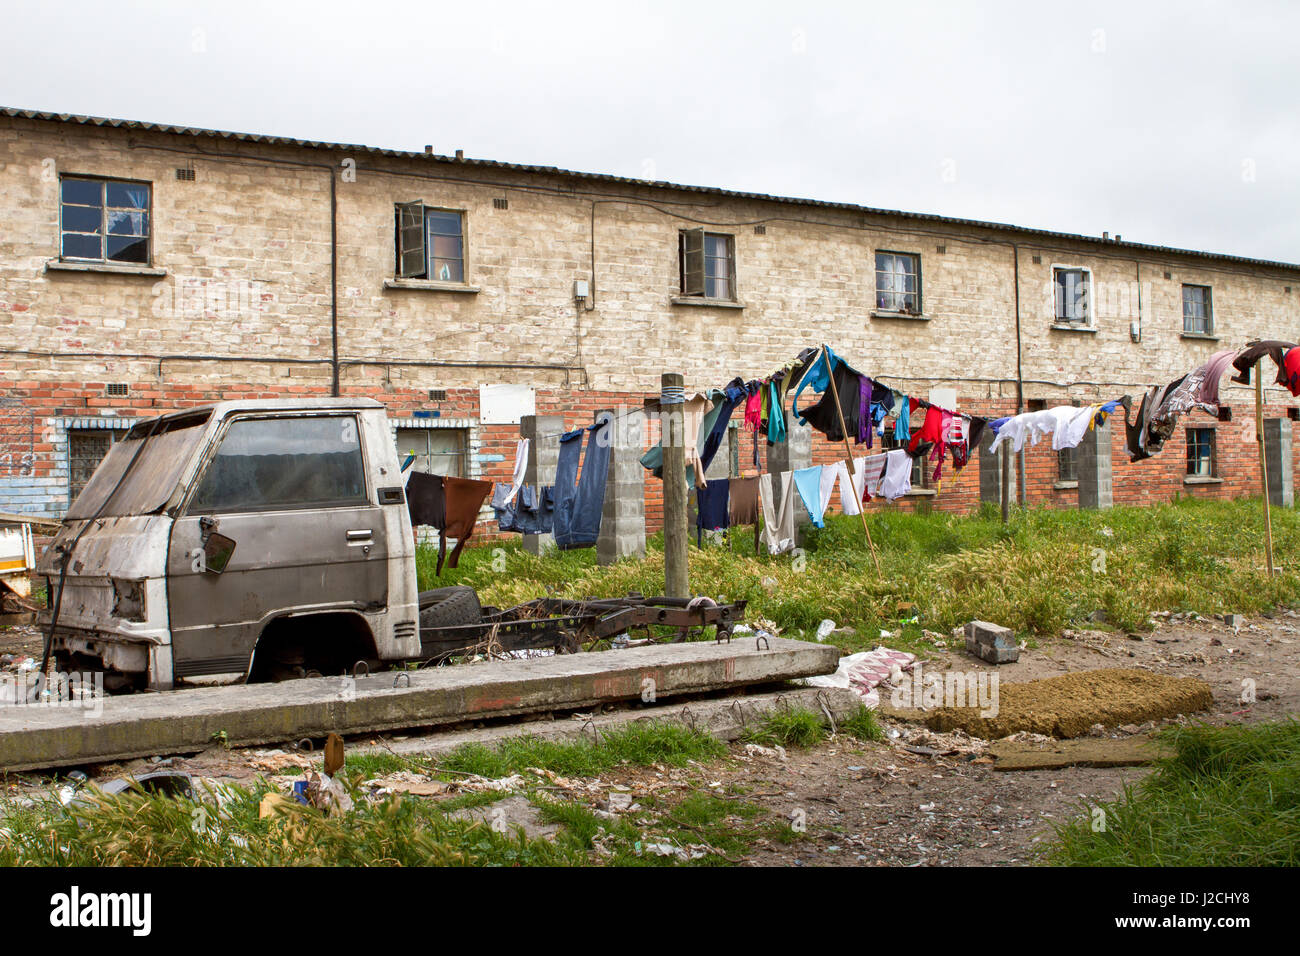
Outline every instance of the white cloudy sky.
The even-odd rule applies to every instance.
[[[465,155],[1012,223],[1300,262],[1300,58],[1300,4],[1190,0],[1179,2],[952,2],[769,3],[764,0],[563,3],[391,2],[368,0],[71,3],[2,1],[5,55],[0,60],[0,101],[3,105],[402,148],[465,149]]]

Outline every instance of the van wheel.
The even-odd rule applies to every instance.
[[[482,622],[482,608],[476,591],[470,586],[453,586],[421,592],[418,596],[419,610],[419,622],[421,629],[431,628],[476,625]]]

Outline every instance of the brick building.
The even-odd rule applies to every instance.
[[[1217,350],[1258,338],[1300,337],[1300,265],[955,219],[419,153],[3,109],[0,123],[0,509],[57,516],[133,417],[224,398],[337,393],[372,396],[388,404],[399,449],[415,451],[430,470],[505,479],[523,414],[559,417],[566,428],[589,423],[598,408],[634,409],[656,394],[661,371],[680,371],[695,389],[768,374],[808,345],[826,341],[857,367],[903,391],[988,417],[1048,405],[1112,398],[1181,376]],[[1157,459],[1129,465],[1120,428],[1111,428],[1114,502],[1163,500],[1179,494],[1230,498],[1257,490],[1252,390],[1223,382],[1230,421],[1193,413]],[[1076,506],[1078,455],[1054,453],[1048,443],[1025,449],[1016,489],[1031,505]],[[998,494],[990,455],[936,488],[918,487],[913,499],[966,511]],[[1288,399],[1268,375],[1266,416],[1284,474],[1293,474]],[[723,474],[750,461],[752,436],[746,435],[710,471]],[[658,481],[645,483],[648,525],[658,524]],[[839,452],[816,435],[806,456],[830,462]]]

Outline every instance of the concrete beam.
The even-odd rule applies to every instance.
[[[639,461],[643,451],[646,417],[643,411],[626,411],[621,414],[613,409],[597,412],[594,419],[598,421],[605,415],[612,415],[611,444],[601,524],[596,547],[598,565],[609,565],[625,557],[645,557],[646,533],[644,499],[645,470]]]
[[[235,747],[326,736],[386,731],[565,709],[583,709],[607,702],[637,699],[659,701],[678,695],[765,684],[833,672],[839,659],[837,648],[778,638],[765,642],[747,636],[727,643],[691,642],[513,661],[499,661],[378,674],[354,679],[342,677],[293,680],[280,683],[203,688],[100,699],[101,711],[63,706],[0,706],[0,770],[11,771],[82,764],[203,750],[218,738]]]
[[[1086,433],[1076,450],[1077,492],[1079,509],[1110,509],[1113,505],[1112,476],[1112,447],[1110,421],[1095,427]]]
[[[1001,504],[1002,467],[1002,455],[1011,455],[1010,476],[1010,502],[1015,505],[1017,498],[1017,470],[1016,456],[1010,451],[1010,442],[1004,442],[995,453],[989,450],[995,436],[991,428],[985,428],[981,438],[979,452],[979,481],[980,503]]]
[[[532,416],[521,416],[520,437],[531,440],[529,460],[525,470],[524,483],[539,488],[554,484],[559,452],[558,436],[564,429],[564,419],[560,416]],[[555,547],[553,534],[538,535],[523,535],[521,544],[524,550],[537,556]]]
[[[1292,422],[1289,418],[1265,419],[1263,428],[1268,474],[1269,498],[1272,506],[1289,507],[1294,506],[1294,472],[1292,452]]]

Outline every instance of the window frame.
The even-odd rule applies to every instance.
[[[117,429],[98,427],[70,427],[66,429],[67,441],[67,461],[68,467],[67,484],[68,498],[70,503],[78,497],[89,483],[95,471],[111,451],[114,445],[126,439],[130,429],[129,424]],[[108,437],[108,446],[104,456],[102,456],[78,487],[74,487],[74,453],[73,446],[74,440],[92,437],[104,437]]]
[[[737,275],[737,247],[735,234],[708,232],[703,227],[679,230],[678,256],[679,260],[679,295],[686,298],[732,303],[738,302]],[[727,263],[726,279],[728,292],[727,296],[712,296],[708,294],[710,280],[719,282],[719,277],[709,275],[709,260],[721,260]],[[700,258],[700,286],[698,291],[692,291],[694,285],[689,282],[689,277],[696,274],[696,270],[688,269],[688,255],[696,255],[688,246],[688,236],[700,236],[700,246],[698,254]],[[723,239],[726,245],[726,257],[710,256],[708,243],[710,239]]]
[[[1217,479],[1217,440],[1216,429],[1204,426],[1190,426],[1185,429],[1185,479]],[[1203,459],[1200,455],[1193,458],[1193,450],[1200,446],[1200,441],[1193,437],[1198,433],[1202,433],[1205,437],[1206,454]],[[1207,470],[1203,472],[1198,469],[1200,461],[1205,461]],[[1197,462],[1197,470],[1193,470],[1193,461]]]
[[[1057,449],[1057,485],[1078,484],[1078,464],[1077,447]],[[1068,461],[1068,468],[1065,466]]]
[[[58,179],[58,262],[128,268],[153,268],[154,203],[153,181],[88,174],[60,173]],[[147,189],[148,201],[144,212],[147,224],[144,237],[146,244],[146,260],[141,262],[108,258],[107,247],[109,238],[107,218],[109,208],[119,209],[125,207],[108,207],[106,190],[109,184],[118,184],[128,186],[142,186]],[[101,215],[100,231],[101,256],[97,258],[68,256],[64,252],[64,235],[69,231],[64,229],[64,212],[63,185],[65,181],[99,182],[101,189],[101,203],[99,207]],[[71,231],[75,235],[92,235],[84,232]],[[81,204],[72,203],[75,207]]]
[[[873,311],[880,313],[913,317],[924,315],[922,254],[914,252],[906,252],[887,249],[876,249],[873,254],[873,272],[874,280]],[[882,290],[880,286],[881,271],[880,256],[904,257],[912,260],[915,265],[915,289],[914,293],[900,292],[893,289]],[[879,299],[882,294],[894,296],[903,296],[914,295],[916,303],[915,310],[882,306]],[[906,276],[913,274],[905,272],[900,273],[888,271],[889,276],[900,275]]]
[[[403,433],[422,433],[425,443],[425,452],[415,451],[417,462],[420,457],[444,457],[457,459],[459,473],[449,477],[469,478],[470,432],[469,427],[427,427],[398,424],[393,427],[393,439],[397,452],[399,465],[404,462],[406,454],[413,450],[402,447],[401,438]],[[428,450],[434,434],[453,434],[459,447],[454,453],[433,453]],[[412,470],[416,467],[413,463]]]
[[[1183,323],[1183,335],[1200,335],[1211,336],[1215,334],[1215,328],[1213,308],[1212,286],[1204,284],[1188,283],[1182,283],[1181,288]],[[1189,290],[1201,290],[1204,294],[1204,314],[1202,318],[1206,327],[1203,329],[1189,328],[1188,323],[1189,318],[1187,309],[1188,303],[1187,294]]]
[[[315,510],[325,511],[363,508],[375,505],[375,491],[371,475],[361,416],[355,412],[344,410],[315,410],[293,415],[244,414],[232,416],[223,421],[204,452],[202,460],[186,492],[183,513],[186,517],[194,516],[261,514]],[[194,501],[223,445],[236,425],[247,422],[296,420],[306,418],[319,418],[352,419],[356,430],[358,453],[361,460],[362,496],[356,499],[269,505],[257,508],[242,507],[238,509],[208,508],[196,509]]]
[[[462,208],[430,205],[421,200],[394,203],[394,280],[424,282],[458,288],[468,286],[470,275],[469,237],[469,213],[467,208]],[[461,265],[460,279],[439,279],[431,274],[432,244],[429,240],[429,216],[430,212],[456,215],[460,221]],[[416,274],[407,272],[403,265],[404,255],[415,251],[404,248],[402,211],[418,205],[421,210],[420,225],[422,273]]]
[[[1051,267],[1052,299],[1052,324],[1058,328],[1075,329],[1082,328],[1091,329],[1095,328],[1095,313],[1092,294],[1092,269],[1086,266],[1054,263]],[[1058,303],[1059,273],[1081,273],[1085,292],[1083,303],[1084,315],[1082,320],[1072,319],[1059,314]]]

